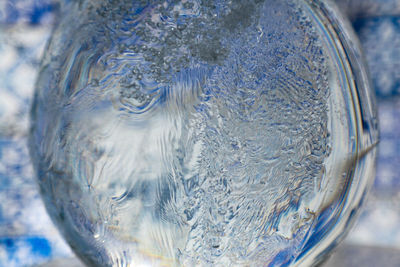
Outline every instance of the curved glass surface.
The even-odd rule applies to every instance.
[[[375,145],[378,139],[375,106],[357,41],[351,29],[332,4],[327,1],[274,0],[232,1],[98,1],[85,0],[66,3],[63,17],[54,31],[43,59],[31,115],[30,150],[42,194],[48,211],[73,249],[90,266],[291,266],[316,264],[346,233],[364,198],[374,173]]]

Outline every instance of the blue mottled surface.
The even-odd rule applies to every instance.
[[[23,1],[17,0],[7,1],[1,0],[0,5],[0,154],[0,267],[29,266],[43,263],[53,258],[67,257],[72,255],[68,247],[61,238],[47,215],[43,205],[34,180],[26,143],[26,135],[28,127],[28,114],[30,107],[31,97],[36,77],[36,73],[40,58],[50,32],[56,5],[54,1]]]
[[[52,224],[45,211],[33,179],[25,138],[28,125],[27,115],[39,60],[50,32],[57,3],[51,0],[0,0],[0,101],[0,266],[28,266],[40,264],[55,258],[71,257],[72,254]],[[347,11],[360,38],[370,68],[371,76],[378,98],[379,115],[381,131],[381,138],[378,162],[377,178],[369,198],[356,226],[347,238],[347,242],[360,245],[400,248],[400,176],[398,170],[400,161],[400,0],[338,0],[342,9]]]
[[[53,0],[2,0],[0,4],[0,22],[3,24],[7,24],[9,25],[22,22],[33,25],[38,25],[49,22],[49,18],[54,10],[57,4],[57,2]]]

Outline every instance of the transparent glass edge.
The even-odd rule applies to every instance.
[[[330,27],[332,32],[337,35],[341,41],[338,45],[343,58],[349,68],[347,71],[350,77],[350,86],[356,120],[356,142],[357,150],[353,164],[354,164],[353,171],[348,179],[351,184],[350,189],[346,191],[335,205],[338,212],[334,217],[327,218],[331,221],[322,224],[329,226],[321,233],[317,232],[317,236],[313,236],[316,232],[310,234],[306,242],[305,247],[309,241],[315,238],[322,242],[317,245],[311,246],[295,260],[295,266],[316,266],[325,260],[334,247],[343,240],[358,216],[359,212],[359,208],[363,203],[373,183],[375,175],[376,156],[377,152],[376,145],[379,139],[379,135],[375,96],[369,77],[361,47],[357,37],[350,23],[340,12],[335,3],[329,0],[313,1],[309,0],[305,1],[319,16],[327,18],[331,23]]]

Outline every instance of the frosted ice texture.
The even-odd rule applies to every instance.
[[[62,229],[70,245],[89,264],[107,266],[125,266],[136,264],[202,266],[261,266],[290,264],[301,254],[317,215],[324,207],[327,190],[321,184],[338,185],[330,193],[342,190],[341,183],[323,181],[342,179],[325,175],[326,161],[330,154],[330,134],[328,130],[328,101],[330,90],[338,86],[326,49],[312,19],[302,10],[306,5],[300,1],[265,0],[239,1],[78,1],[70,4],[70,10],[55,31],[43,61],[32,111],[31,149],[42,192],[49,212]]]

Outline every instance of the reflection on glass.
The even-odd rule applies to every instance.
[[[374,174],[374,146],[377,141],[377,124],[374,105],[355,37],[333,5],[321,1],[280,0],[226,1],[189,0],[183,1],[100,1],[86,0],[65,4],[63,17],[54,32],[43,60],[31,116],[30,148],[41,191],[50,214],[75,252],[90,266],[281,266],[316,263],[345,233],[356,213]]]

